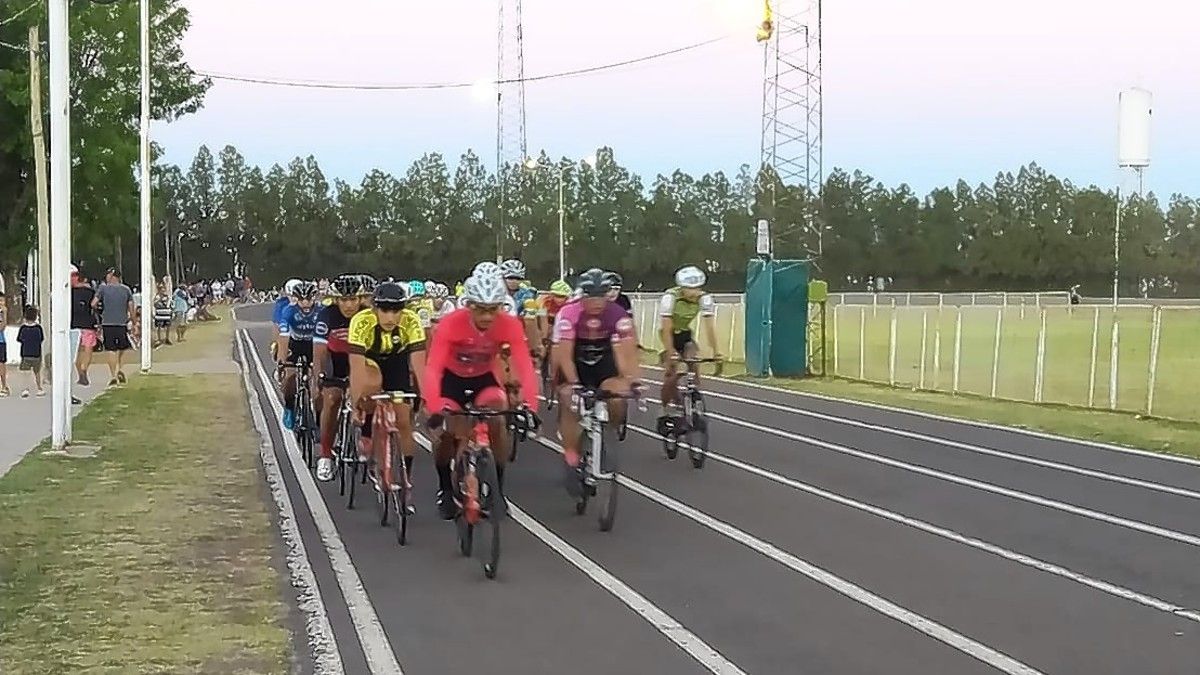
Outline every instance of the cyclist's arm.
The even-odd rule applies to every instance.
[[[313,341],[313,349],[314,371],[319,378],[325,371],[325,364],[328,357],[328,348],[327,337],[329,332],[328,325],[323,321],[319,320],[314,328]]]
[[[512,345],[512,359],[516,367],[519,382],[522,390],[521,394],[527,407],[531,410],[536,411],[538,406],[538,394],[539,390],[538,381],[530,354],[529,346],[524,333],[517,324],[506,322],[504,332],[508,334],[501,338]]]
[[[708,344],[714,357],[720,354],[719,343],[717,339],[715,323],[715,302],[710,295],[706,295],[701,298],[701,315],[700,319],[702,323],[705,336]]]
[[[406,339],[410,369],[419,389],[422,384],[420,374],[425,370],[426,364],[427,335],[424,325],[424,320],[414,314],[401,319],[405,324],[402,328]]]
[[[612,336],[614,355],[616,359],[619,374],[626,379],[637,379],[640,375],[640,366],[638,362],[636,333],[632,319],[627,317],[620,320],[617,325],[615,334]]]
[[[365,394],[367,377],[367,369],[370,367],[367,362],[367,357],[361,353],[356,353],[352,351],[349,355],[350,369],[350,383],[349,390],[351,403],[356,404],[359,399]]]
[[[675,355],[673,335],[674,331],[674,325],[673,314],[675,297],[669,293],[666,293],[660,298],[658,312],[660,319],[659,325],[660,337],[663,347],[664,353],[669,360]]]
[[[441,391],[443,371],[448,359],[450,347],[449,340],[444,338],[449,327],[445,326],[434,334],[428,348],[428,355],[423,368],[418,368],[414,362],[413,370],[418,376],[421,390],[425,403],[427,414],[440,414],[447,404],[442,397]]]
[[[576,365],[573,358],[574,350],[574,339],[561,339],[553,345],[553,353],[556,365],[561,376],[562,381],[569,384],[578,384],[579,378]]]

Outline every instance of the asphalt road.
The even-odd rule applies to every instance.
[[[601,534],[592,514],[579,518],[563,488],[553,428],[524,446],[506,481],[515,516],[505,522],[500,578],[486,581],[477,562],[458,555],[453,526],[434,517],[432,461],[422,453],[416,471],[418,509],[407,547],[397,546],[393,531],[379,528],[370,498],[349,512],[335,487],[296,473],[276,415],[277,397],[255,360],[266,362],[269,307],[240,309],[239,351],[270,430],[272,447],[327,620],[344,673],[467,673],[797,673],[1200,673],[1200,464],[724,382],[708,382],[712,456],[703,470],[694,470],[684,454],[670,462],[651,432],[654,413],[637,414],[621,453],[623,484],[616,528]],[[322,619],[308,621],[309,633],[319,635]]]

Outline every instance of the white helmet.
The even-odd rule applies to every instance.
[[[488,261],[484,261],[477,264],[472,272],[472,276],[479,275],[485,275],[489,276],[501,274],[500,267],[495,263]]]
[[[449,297],[449,290],[447,286],[443,284],[435,282],[427,282],[426,287],[427,295],[432,298],[443,299]]]
[[[502,272],[505,279],[515,279],[524,280],[526,277],[526,267],[521,261],[514,259],[510,259],[502,262],[499,267]]]
[[[675,275],[675,283],[679,286],[684,288],[695,289],[701,288],[706,284],[707,280],[705,273],[696,266],[687,266],[678,270]]]
[[[508,296],[507,290],[500,275],[482,275],[474,274],[465,282],[463,298],[470,303],[497,305],[502,304]]]
[[[284,288],[284,294],[288,296],[292,295],[298,285],[299,286],[303,281],[297,278],[293,278],[285,283]]]

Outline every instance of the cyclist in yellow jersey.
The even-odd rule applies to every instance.
[[[372,416],[374,404],[369,397],[382,391],[399,391],[415,393],[414,379],[424,371],[426,336],[418,315],[405,307],[407,293],[405,288],[393,281],[378,284],[373,295],[373,307],[359,311],[351,320],[347,339],[350,356],[350,397],[362,426],[363,449],[376,459],[376,466],[381,465],[381,445],[372,441]],[[397,426],[400,432],[401,450],[410,473],[416,445],[412,433],[410,407],[407,403],[396,402]],[[393,491],[399,486],[389,486]]]

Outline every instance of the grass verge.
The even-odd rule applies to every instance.
[[[186,376],[148,375],[95,400],[76,418],[75,437],[101,440],[104,448],[93,458],[67,458],[34,451],[0,480],[0,619],[0,673],[282,673],[290,671],[291,651],[278,570],[272,560],[274,539],[257,464],[257,439],[240,399],[231,403],[228,393],[241,387],[235,374],[194,374]]]

